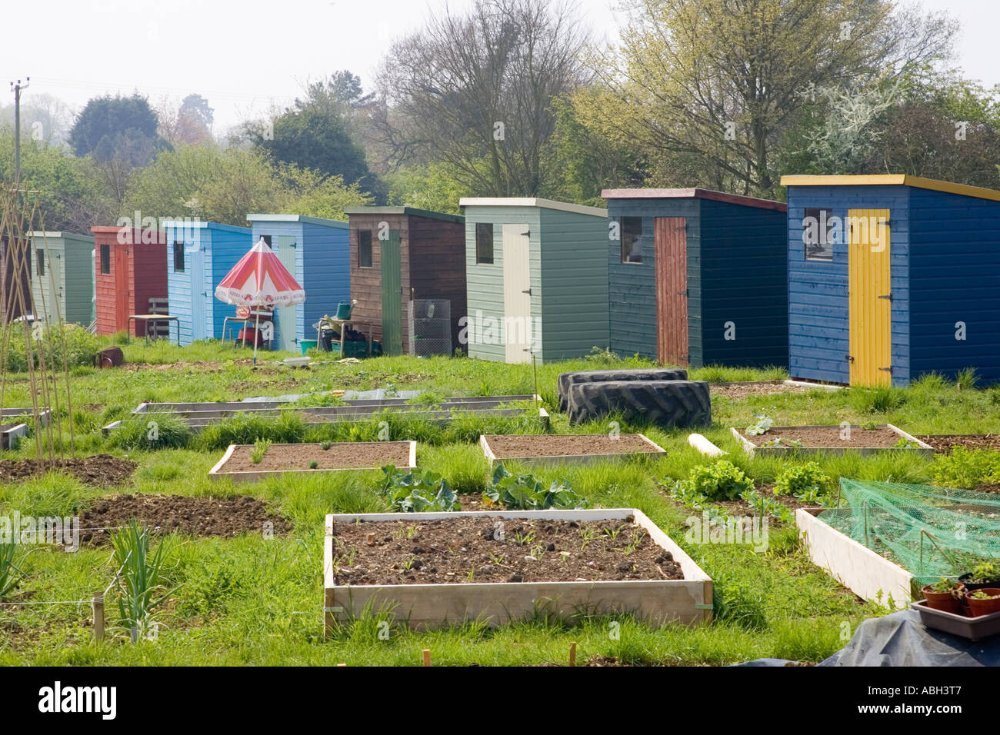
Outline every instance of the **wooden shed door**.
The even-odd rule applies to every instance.
[[[203,251],[198,243],[190,244],[184,243],[186,265],[189,270],[192,323],[192,340],[202,340],[216,335],[207,333],[206,326],[207,321],[206,306],[208,302],[208,298],[205,288]]]
[[[390,230],[387,239],[378,241],[380,255],[382,334],[382,343],[383,353],[387,355],[399,355],[403,353],[402,330],[402,297],[400,231]]]
[[[530,362],[532,342],[536,335],[532,335],[533,321],[531,317],[530,236],[528,226],[523,224],[503,225],[502,233],[504,290],[504,313],[503,326],[505,350],[505,362],[512,364]]]
[[[853,209],[848,211],[849,223],[849,317],[850,385],[887,386],[892,383],[891,352],[891,316],[890,211],[885,209]]]
[[[299,338],[297,319],[297,305],[276,308],[274,318],[276,322],[277,332],[275,336],[277,349],[296,352]],[[282,235],[273,238],[273,248],[279,260],[286,269],[299,281],[299,277],[296,265],[296,248],[292,246],[296,241],[294,237],[286,235]]]
[[[110,246],[114,261],[113,266],[115,290],[115,331],[122,331],[129,328],[128,317],[135,313],[146,313],[148,306],[138,311],[134,311],[134,290],[135,286],[130,277],[130,258],[132,245],[119,244]],[[142,336],[144,327],[134,323],[135,336]]]
[[[680,217],[655,218],[654,233],[656,284],[658,361],[663,364],[687,365],[689,358],[686,218]]]

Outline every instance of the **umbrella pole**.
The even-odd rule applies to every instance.
[[[252,365],[255,369],[256,365],[257,353],[259,338],[259,317],[260,315],[259,310],[257,308],[255,316],[254,348]]]

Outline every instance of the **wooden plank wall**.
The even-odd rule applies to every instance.
[[[452,349],[459,347],[459,320],[467,314],[467,292],[465,226],[464,221],[452,222],[410,215],[409,220],[409,291],[403,295],[404,315],[403,319],[404,351],[408,349],[409,336],[407,306],[410,297],[417,299],[446,299],[450,301],[452,328]]]

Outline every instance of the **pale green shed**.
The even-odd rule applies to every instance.
[[[609,340],[608,266],[609,232],[607,210],[537,198],[464,198],[459,201],[465,215],[468,312],[463,334],[470,357],[513,363],[530,362],[533,356],[541,363],[586,356],[595,346],[606,350]]]
[[[30,267],[32,294],[36,319],[52,323],[59,321],[89,326],[94,322],[94,296],[95,292],[94,269],[94,236],[68,232],[50,231],[35,231],[28,234],[31,239],[31,262]]]

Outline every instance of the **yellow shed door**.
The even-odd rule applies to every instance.
[[[891,386],[891,303],[890,256],[890,211],[885,209],[853,209],[848,212],[849,288],[849,324],[850,384],[864,386]]]

